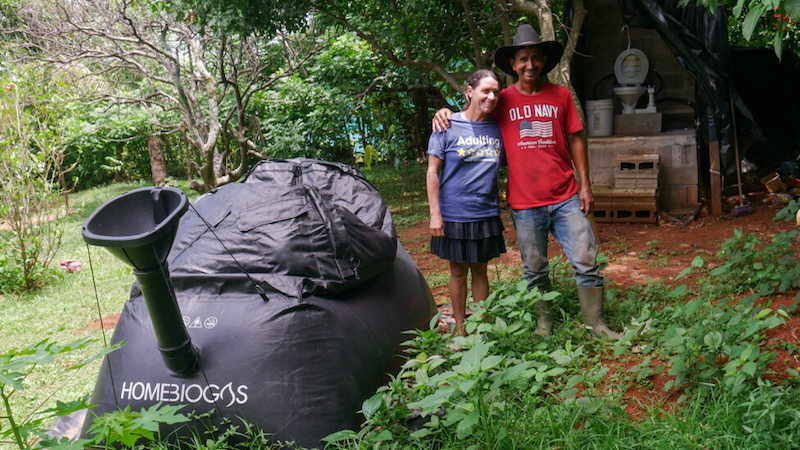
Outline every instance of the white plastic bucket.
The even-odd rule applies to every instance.
[[[602,99],[598,100],[591,100],[586,102],[586,109],[587,131],[589,136],[608,136],[612,134],[613,118],[613,99]]]

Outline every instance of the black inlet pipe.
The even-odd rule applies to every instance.
[[[183,191],[168,187],[149,187],[134,190],[114,198],[100,206],[83,224],[83,237],[87,243],[107,248],[113,255],[131,267],[140,286],[156,336],[159,350],[167,368],[176,376],[189,377],[199,369],[199,353],[193,345],[184,323],[169,274],[167,258],[175,236],[179,220],[188,208],[188,199]]]
[[[196,350],[192,344],[191,339],[183,322],[182,315],[176,300],[173,286],[169,278],[169,271],[166,263],[159,269],[145,272],[134,270],[134,274],[140,286],[156,336],[159,350],[166,366],[173,374],[183,377],[192,375],[199,367],[199,358]]]

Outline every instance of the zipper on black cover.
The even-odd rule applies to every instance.
[[[302,169],[300,165],[294,164],[293,165],[293,176],[292,185],[296,185],[300,184],[300,179],[302,175]]]

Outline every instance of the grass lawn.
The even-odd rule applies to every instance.
[[[61,345],[87,337],[97,341],[92,345],[61,357],[54,364],[37,366],[26,380],[26,389],[16,393],[10,400],[16,418],[23,418],[36,411],[54,406],[56,400],[69,401],[80,398],[93,390],[100,360],[76,371],[64,371],[65,368],[92,357],[102,349],[106,340],[110,340],[113,329],[102,331],[99,318],[118,314],[128,298],[129,290],[134,278],[131,270],[102,248],[86,246],[81,234],[82,223],[99,205],[117,195],[142,186],[134,183],[122,183],[77,193],[70,196],[71,214],[64,220],[63,243],[52,265],[57,268],[61,259],[78,259],[81,263],[82,271],[76,274],[54,269],[44,288],[21,294],[7,294],[0,297],[0,352],[4,354],[13,349],[20,349],[45,339]],[[1,429],[6,429],[0,418]],[[191,193],[184,185],[184,192]]]

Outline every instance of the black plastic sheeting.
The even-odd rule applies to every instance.
[[[795,161],[800,153],[800,82],[800,57],[785,49],[780,61],[772,48],[731,48],[731,54],[735,76],[734,80],[736,88],[752,113],[766,140],[754,143],[749,152],[748,160],[756,164],[763,174],[777,170],[783,161]],[[782,173],[786,175],[800,175],[796,173]]]
[[[200,356],[200,372],[183,379],[170,374],[160,356],[150,318],[138,285],[134,284],[111,341],[128,343],[105,359],[98,379],[85,429],[92,416],[130,405],[135,410],[161,403],[189,405],[183,411],[205,412],[216,409],[213,419],[241,417],[272,434],[274,439],[314,447],[326,435],[344,429],[359,429],[361,403],[400,368],[404,330],[427,327],[436,310],[428,285],[408,253],[398,243],[389,210],[379,194],[359,171],[338,163],[299,159],[259,163],[243,182],[221,186],[195,200],[181,220],[167,263],[185,325]],[[258,283],[266,293],[266,301],[254,286]]]
[[[626,25],[637,27],[656,29],[666,44],[681,64],[696,80],[702,103],[706,112],[705,118],[708,125],[708,142],[718,142],[723,175],[736,177],[733,125],[731,113],[731,95],[738,112],[737,119],[739,156],[744,157],[752,143],[764,139],[754,120],[750,111],[732,86],[733,73],[728,43],[727,16],[720,6],[713,15],[709,15],[706,9],[693,1],[684,7],[678,7],[678,0],[620,0]]]

